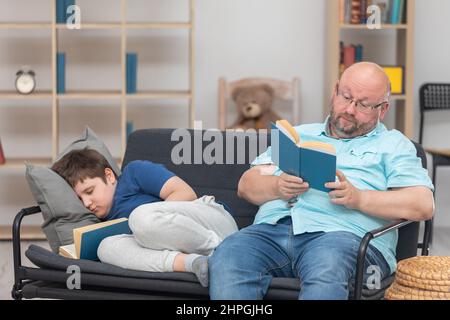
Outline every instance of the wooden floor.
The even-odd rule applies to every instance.
[[[26,240],[46,240],[46,238],[40,226],[22,226],[20,231],[21,239]],[[11,240],[12,238],[12,227],[10,226],[0,226],[0,240]]]

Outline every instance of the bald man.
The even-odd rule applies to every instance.
[[[320,141],[332,144],[337,152],[337,180],[326,184],[332,191],[328,193],[309,188],[308,183],[297,177],[284,173],[272,163],[270,148],[254,160],[250,169],[244,173],[239,182],[238,191],[239,196],[260,207],[253,224],[228,237],[215,251],[209,260],[210,274],[210,294],[212,299],[263,299],[273,277],[288,277],[299,278],[301,283],[298,299],[348,299],[356,271],[356,262],[359,245],[365,233],[383,226],[393,220],[406,219],[417,221],[431,219],[434,209],[433,186],[410,140],[396,130],[389,130],[380,122],[385,116],[389,108],[390,82],[382,68],[373,63],[364,62],[351,65],[336,83],[331,100],[330,113],[324,123],[299,125],[295,128],[303,141]],[[398,236],[396,230],[374,239],[368,247],[365,262],[365,281],[372,275],[385,278],[396,270],[396,248]],[[295,205],[288,205],[287,200],[297,198]]]

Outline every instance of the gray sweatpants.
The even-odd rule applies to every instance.
[[[133,210],[129,218],[129,225],[133,235],[118,235],[106,238],[101,243],[97,251],[100,261],[128,269],[161,272],[173,272],[173,263],[176,255],[181,252],[186,253],[195,253],[209,256],[224,238],[238,230],[237,226],[233,218],[221,205],[216,203],[213,196],[205,196],[193,201],[165,201],[141,205]]]

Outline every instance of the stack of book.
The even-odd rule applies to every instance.
[[[398,24],[406,22],[406,10],[407,0],[339,0],[339,15],[340,23],[351,24],[365,24],[368,17],[367,9],[372,5],[376,5],[380,8],[381,18],[381,24]]]
[[[340,45],[340,71],[341,75],[342,73],[346,68],[355,63],[363,61],[363,46],[360,44],[355,45],[351,44],[352,45],[345,45],[341,40]]]

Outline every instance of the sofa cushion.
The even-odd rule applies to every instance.
[[[151,161],[163,164],[192,187],[199,197],[206,194],[215,196],[216,200],[225,202],[230,208],[239,228],[247,226],[252,223],[258,207],[237,196],[237,188],[240,177],[250,166],[256,155],[265,151],[270,142],[270,135],[260,133],[260,134],[235,133],[231,136],[224,132],[216,131],[217,139],[222,139],[222,143],[201,138],[207,131],[198,131],[183,129],[183,132],[171,129],[141,129],[133,132],[129,138],[122,168],[126,166],[129,162],[138,159]],[[205,163],[205,156],[199,157],[198,149],[205,153],[213,142],[219,146],[216,151],[218,152],[217,160],[223,160],[210,164]],[[176,158],[180,149],[180,144],[185,142],[188,150],[184,150],[189,156],[188,163],[177,163]],[[258,145],[258,149],[253,156],[249,151]],[[178,138],[182,132],[183,138]]]
[[[61,177],[49,168],[36,166],[31,164],[26,164],[26,177],[31,191],[36,201],[41,209],[44,220],[42,228],[53,251],[58,252],[59,246],[65,245],[73,243],[73,229],[79,227],[95,223],[99,221],[92,212],[87,209],[79,199],[69,184]],[[115,162],[106,146],[90,128],[86,127],[84,134],[68,146],[58,157],[56,161],[60,159],[64,155],[72,150],[81,149],[86,147],[96,150],[106,158],[115,172],[120,176],[120,170]]]

